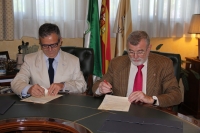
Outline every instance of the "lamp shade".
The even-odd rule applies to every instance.
[[[190,24],[190,26],[188,32],[190,34],[200,34],[200,14],[193,14]]]
[[[197,57],[200,61],[200,14],[193,14],[190,24],[190,26],[188,32],[190,34],[196,34],[196,38],[198,39],[198,57]]]

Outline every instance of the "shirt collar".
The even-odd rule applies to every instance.
[[[58,62],[60,55],[60,49],[57,55],[54,59],[54,61]],[[48,61],[49,56],[48,58],[44,53],[45,61]]]

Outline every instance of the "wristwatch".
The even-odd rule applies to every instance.
[[[152,97],[154,101],[153,100],[153,105],[156,105],[157,101],[157,100],[154,96]]]

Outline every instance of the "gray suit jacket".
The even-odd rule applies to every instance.
[[[11,83],[11,87],[12,89],[16,94],[21,96],[21,95],[22,90],[29,84],[29,81],[31,85],[37,84],[46,88],[50,88],[50,83],[49,79],[47,66],[45,60],[43,51],[37,51],[39,52],[29,54],[24,57],[24,62],[19,72]],[[62,51],[61,49],[60,52],[60,57],[58,63],[57,70],[55,71],[54,82],[55,83],[65,82],[66,86],[67,87],[63,88],[69,90],[70,93],[80,93],[85,92],[86,88],[86,83],[82,73],[80,69],[80,66],[79,59],[73,55],[70,54]]]
[[[179,104],[180,103],[182,98],[180,89],[179,88],[178,83],[174,74],[173,66],[172,62],[169,58],[156,54],[150,53],[148,59],[147,73],[147,77],[146,94],[149,96],[157,96],[157,97],[159,101],[159,106],[164,107],[166,107]],[[126,54],[125,56],[122,56],[114,58],[110,63],[108,70],[108,72],[104,75],[102,79],[96,82],[93,86],[93,92],[94,94],[98,87],[100,82],[104,80],[104,79],[111,83],[113,92],[113,95],[122,96],[126,96],[128,87],[128,81],[131,63],[129,58]]]

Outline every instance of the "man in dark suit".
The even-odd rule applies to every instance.
[[[168,58],[158,54],[150,53],[151,48],[150,41],[149,37],[147,33],[143,31],[133,31],[129,36],[127,40],[127,49],[128,55],[117,57],[111,60],[108,70],[108,72],[104,75],[102,79],[96,82],[93,86],[93,92],[96,96],[103,95],[109,93],[113,93],[113,95],[126,97],[127,96],[130,102],[139,102],[156,105],[162,107],[166,107],[176,105],[180,103],[182,99],[181,92],[179,88],[178,83],[174,74],[173,65],[172,61]],[[142,66],[141,71],[142,75],[139,82],[135,81],[137,76],[136,76],[139,71],[138,66]],[[139,86],[137,85],[140,84],[139,90],[135,85]]]

